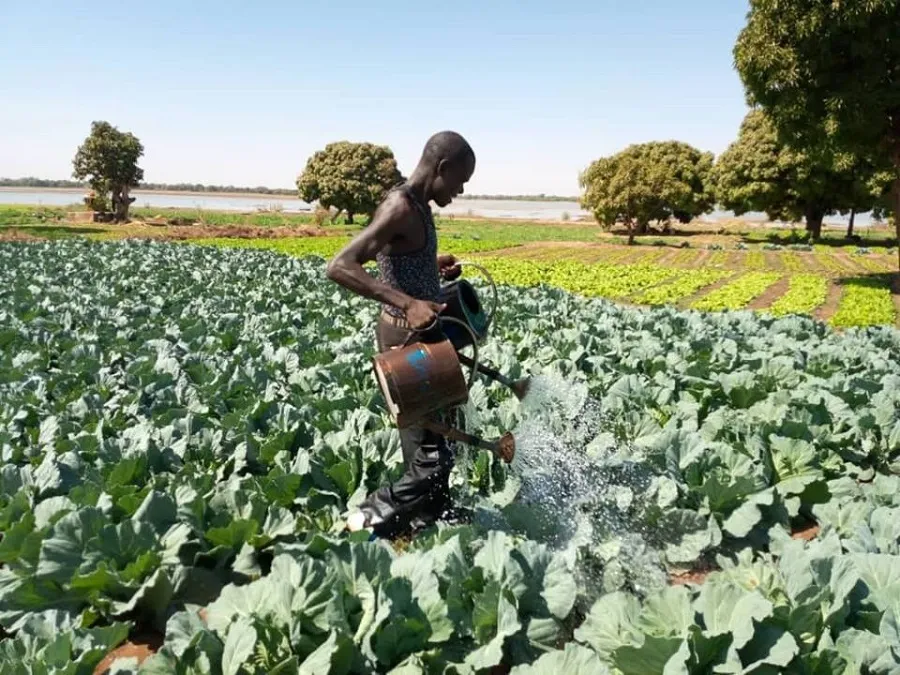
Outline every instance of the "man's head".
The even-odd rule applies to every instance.
[[[432,177],[432,198],[441,207],[445,207],[458,195],[463,193],[463,186],[471,177],[475,168],[475,154],[468,142],[458,133],[450,131],[443,131],[432,136],[426,143],[419,166],[428,171]]]

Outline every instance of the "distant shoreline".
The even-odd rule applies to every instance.
[[[261,193],[234,192],[195,191],[138,189],[131,192],[132,196],[144,194],[155,194],[196,196],[213,195],[217,196],[241,198],[286,199],[300,199],[296,196]],[[7,192],[41,192],[68,193],[82,195],[87,194],[88,188],[39,187],[26,187],[0,186],[0,191]]]
[[[133,196],[144,194],[151,194],[197,196],[220,196],[225,197],[270,200],[296,200],[301,201],[297,195],[269,193],[214,191],[197,191],[162,189],[138,189],[131,192]],[[468,201],[514,201],[538,203],[577,203],[578,197],[566,197],[531,195],[461,195],[456,199]],[[67,187],[36,187],[14,186],[0,186],[0,191],[7,192],[43,192],[66,193],[85,195],[89,188]]]

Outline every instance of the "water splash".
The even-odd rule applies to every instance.
[[[534,377],[527,397],[521,402],[522,421],[514,431],[517,448],[511,470],[522,483],[516,501],[526,505],[550,523],[544,529],[554,533],[547,543],[559,549],[575,553],[580,562],[577,571],[586,588],[608,591],[625,586],[640,592],[660,587],[666,582],[661,553],[648,543],[651,534],[640,518],[642,496],[648,492],[654,476],[645,466],[630,460],[632,449],[616,441],[610,431],[613,422],[583,384],[569,382],[555,374]]]

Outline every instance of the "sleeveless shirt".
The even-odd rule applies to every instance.
[[[394,189],[401,191],[416,209],[421,217],[425,230],[425,242],[422,248],[409,253],[387,254],[380,252],[375,256],[380,274],[386,283],[414,298],[433,302],[437,300],[440,290],[440,277],[437,262],[437,237],[435,224],[429,208],[419,200],[406,184]],[[386,312],[398,318],[404,318],[404,311],[386,303],[382,305]]]

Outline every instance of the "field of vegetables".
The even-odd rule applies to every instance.
[[[821,267],[811,253],[801,260],[798,253],[769,253],[776,263],[774,270],[761,251],[673,250],[660,247],[582,246],[563,243],[534,245],[510,240],[473,238],[458,233],[441,239],[442,252],[476,258],[488,266],[497,281],[521,286],[548,285],[590,297],[600,297],[642,305],[671,305],[708,311],[739,310],[758,300],[770,287],[783,280],[784,290],[754,309],[780,316],[791,314],[814,315],[825,310],[830,285],[838,286],[839,302],[823,318],[836,327],[898,324],[900,317],[890,275],[883,273],[861,273],[859,268],[842,267],[840,273]],[[297,256],[315,255],[330,259],[350,238],[341,236],[274,239],[205,239],[195,242],[216,246],[266,249]],[[880,270],[891,269],[885,261],[875,261]],[[813,266],[817,272],[803,272]]]
[[[530,285],[539,281],[591,297],[602,297],[637,305],[664,305],[715,311],[746,308],[779,316],[795,313],[814,316],[838,328],[900,324],[900,281],[896,277],[896,253],[886,232],[867,233],[863,242],[839,245],[838,233],[830,231],[820,245],[801,243],[799,234],[770,228],[716,232],[699,231],[679,236],[648,238],[638,246],[623,246],[620,237],[603,236],[591,223],[506,222],[471,219],[438,219],[442,250],[459,256],[488,258],[506,282]],[[233,214],[192,210],[135,211],[136,216],[164,222],[180,219],[199,222],[196,228],[136,222],[125,226],[67,224],[65,209],[0,206],[0,240],[83,237],[99,240],[114,240],[131,237],[201,241],[212,245],[268,249],[295,256],[314,255],[332,257],[359,228],[337,224],[317,229],[309,214]]]
[[[528,373],[564,385],[565,402],[525,407],[494,384],[476,382],[465,417],[470,429],[488,437],[540,427],[565,460],[527,473],[462,448],[453,480],[454,496],[472,515],[466,522],[428,530],[400,546],[341,533],[342,518],[370,489],[399,474],[399,439],[383,410],[371,369],[373,304],[346,294],[324,279],[324,261],[221,246],[71,240],[54,243],[0,245],[0,673],[88,673],[129,636],[158,632],[161,648],[147,661],[119,660],[115,673],[555,673],[631,675],[714,673],[895,673],[900,665],[900,331],[885,326],[836,332],[807,318],[628,307],[551,288],[501,286],[501,315],[483,355],[513,377]],[[688,281],[647,268],[623,279],[601,277],[608,293],[643,293]],[[822,289],[807,279],[790,287],[801,306]],[[791,534],[812,524],[820,529],[810,542]]]

